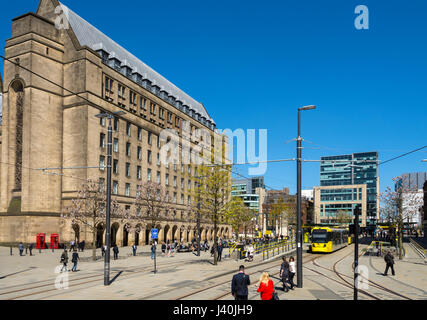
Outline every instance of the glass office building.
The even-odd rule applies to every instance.
[[[359,185],[365,184],[367,187],[366,220],[366,224],[369,229],[375,227],[377,221],[379,208],[378,197],[379,182],[378,173],[378,152],[367,152],[363,153],[357,153],[346,155],[321,157],[320,178],[321,186]],[[340,189],[335,190],[321,190],[321,198],[325,200],[331,198],[343,200],[351,200],[355,198],[354,190]],[[354,210],[355,204],[341,208],[347,211]],[[330,208],[331,212],[325,214],[333,216],[338,208]]]
[[[260,208],[259,196],[256,192],[256,188],[264,188],[264,177],[253,177],[255,178],[237,180],[233,180],[232,189],[232,193],[231,191],[233,197],[237,196],[241,198],[245,204],[247,206],[255,212],[258,213]]]

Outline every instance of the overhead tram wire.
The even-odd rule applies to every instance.
[[[408,152],[398,156],[382,162],[379,164],[383,164],[397,159],[403,157],[412,153],[416,152],[425,148],[427,148],[427,144],[426,146],[421,147]]]

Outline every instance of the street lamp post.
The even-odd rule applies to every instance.
[[[201,192],[200,187],[200,183],[198,183],[198,205],[197,203],[198,215],[197,222],[198,234],[197,241],[198,245],[197,252],[197,256],[200,256],[200,251],[201,237],[201,233],[200,218],[201,220],[200,212],[201,208],[200,199],[200,194]]]
[[[313,105],[298,108],[298,127],[297,150],[297,240],[296,238],[297,246],[297,287],[301,289],[303,284],[302,269],[302,232],[301,228],[302,224],[301,205],[301,152],[302,147],[301,146],[302,142],[301,133],[301,117],[300,112],[304,110],[309,110],[317,108]]]
[[[117,111],[112,114],[106,113],[101,113],[96,115],[97,118],[105,118],[109,119],[108,128],[107,158],[107,179],[106,202],[106,233],[105,237],[106,249],[104,259],[104,285],[107,286],[110,284],[109,275],[110,277],[110,248],[111,244],[110,233],[110,226],[111,204],[111,180],[112,158],[112,120],[114,117],[114,115],[122,115],[126,113],[122,111]]]
[[[354,300],[358,300],[358,254],[359,234],[359,223],[360,205],[357,205],[354,212],[354,230],[355,236],[354,241],[355,245],[354,258]]]

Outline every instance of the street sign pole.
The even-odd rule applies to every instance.
[[[151,231],[153,244],[154,244],[154,240],[155,242],[158,238],[158,229],[153,229]],[[157,272],[156,265],[156,259],[157,253],[155,249],[154,256],[154,274],[158,273]]]

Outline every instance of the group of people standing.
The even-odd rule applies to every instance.
[[[242,264],[239,268],[239,273],[233,276],[231,290],[232,294],[235,298],[235,300],[248,300],[248,286],[251,284],[249,275],[245,273],[245,268]],[[295,284],[293,281],[296,271],[295,264],[295,259],[291,256],[288,263],[286,257],[282,257],[282,263],[280,269],[280,276],[283,286],[283,291],[287,292],[290,290],[294,290]],[[278,298],[273,281],[267,272],[263,272],[257,284],[255,284],[258,293],[260,293],[261,300],[278,300]]]
[[[80,241],[82,242],[77,242],[77,247],[78,251],[79,251],[83,252],[85,247],[85,240]],[[70,250],[69,250],[70,252],[75,250],[76,248],[76,242],[75,240],[71,240],[70,243]]]

